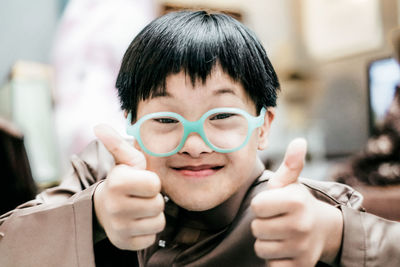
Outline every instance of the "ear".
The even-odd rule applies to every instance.
[[[270,107],[265,114],[264,123],[259,129],[258,134],[258,147],[256,147],[260,150],[263,150],[267,148],[268,146],[268,140],[270,128],[273,120],[275,116],[275,109],[271,107]]]
[[[128,111],[126,110],[124,110],[124,115],[125,119],[126,119],[128,115]]]

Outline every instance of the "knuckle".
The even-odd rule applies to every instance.
[[[256,216],[261,214],[263,210],[264,204],[264,202],[261,194],[258,194],[253,200],[251,203],[251,208],[255,214]]]
[[[291,229],[290,229],[293,234],[301,236],[306,236],[313,231],[314,226],[312,224],[310,219],[305,216],[301,216],[303,217],[300,217],[295,220],[296,222],[291,225]]]
[[[297,231],[302,234],[307,234],[311,232],[313,227],[312,226],[309,221],[310,220],[300,220],[300,221],[297,225]]]
[[[259,221],[260,220],[256,219],[252,221],[251,224],[251,229],[253,236],[258,237],[259,235]]]
[[[156,233],[158,233],[164,230],[166,223],[165,217],[163,213],[161,213],[159,217],[157,225],[155,231],[156,229]]]
[[[129,246],[131,250],[139,250],[144,249],[150,246],[154,243],[156,239],[156,235],[155,234],[151,234],[153,235],[139,236],[133,237],[131,238]]]
[[[253,201],[251,203],[251,208],[253,212],[257,215],[259,211],[259,203],[254,201]]]
[[[292,194],[290,198],[288,199],[289,203],[291,206],[293,210],[297,210],[300,211],[304,210],[306,203],[306,199],[303,194]]]
[[[159,193],[161,190],[161,182],[157,174],[153,172],[148,172],[148,176],[146,182],[147,180],[147,184],[149,191],[155,195]]]
[[[139,236],[158,233],[164,230],[166,223],[165,218],[163,213],[160,213],[160,214],[154,217],[149,218],[145,218],[134,220],[132,220],[129,224],[130,234],[135,236]]]
[[[255,243],[254,244],[254,249],[257,256],[261,258],[265,258],[265,260],[268,256],[265,250],[263,245],[263,241],[261,241],[257,239]]]
[[[117,190],[124,186],[124,181],[123,176],[124,178],[127,171],[128,171],[125,165],[116,165],[110,172],[107,177],[106,181],[108,189],[111,190]]]
[[[135,220],[131,220],[129,224],[130,234],[134,236],[140,236],[146,234],[152,233],[152,231],[148,229],[152,226],[149,223],[149,221],[145,219],[133,219]]]
[[[155,198],[154,203],[154,207],[155,211],[162,212],[164,210],[165,204],[163,196],[159,193]]]

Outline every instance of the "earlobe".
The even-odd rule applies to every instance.
[[[270,107],[265,114],[264,123],[259,129],[258,147],[258,150],[265,150],[268,146],[268,139],[269,135],[270,127],[275,116],[275,109]]]

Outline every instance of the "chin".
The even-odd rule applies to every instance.
[[[173,202],[182,208],[191,211],[204,211],[212,209],[218,206],[231,197],[237,190],[233,190],[231,185],[217,184],[213,183],[201,184],[203,183],[193,184],[174,184],[171,188],[165,185],[171,185],[171,183],[167,184],[165,182],[163,190]],[[176,190],[177,186],[181,190]],[[226,190],[222,190],[221,187],[225,189]]]
[[[183,200],[179,199],[174,199],[172,196],[171,198],[177,205],[189,211],[197,211],[197,212],[209,210],[223,203],[223,200],[217,201],[219,200],[204,200],[208,198],[205,196],[201,198],[201,200],[192,199],[191,201],[187,201],[187,199]]]

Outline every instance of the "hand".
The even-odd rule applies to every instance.
[[[253,221],[251,227],[256,240],[254,247],[256,254],[260,257],[268,260],[269,266],[294,266],[298,267],[305,266],[313,266],[319,261],[330,263],[334,262],[341,245],[343,225],[343,219],[340,210],[313,197],[306,187],[298,183],[298,178],[303,168],[306,151],[306,143],[304,139],[295,139],[289,144],[282,164],[267,185],[268,190],[263,191],[253,198],[251,207],[256,217]]]
[[[111,128],[105,125],[95,126],[95,134],[113,156],[115,160],[115,167],[109,172],[107,177],[104,182],[99,184],[94,195],[94,206],[97,219],[99,223],[104,229],[109,239],[116,247],[126,250],[140,250],[150,246],[155,242],[156,234],[164,229],[165,225],[164,208],[164,199],[160,193],[161,187],[161,183],[159,177],[153,172],[145,170],[146,166],[146,161],[143,154],[125,141]]]

